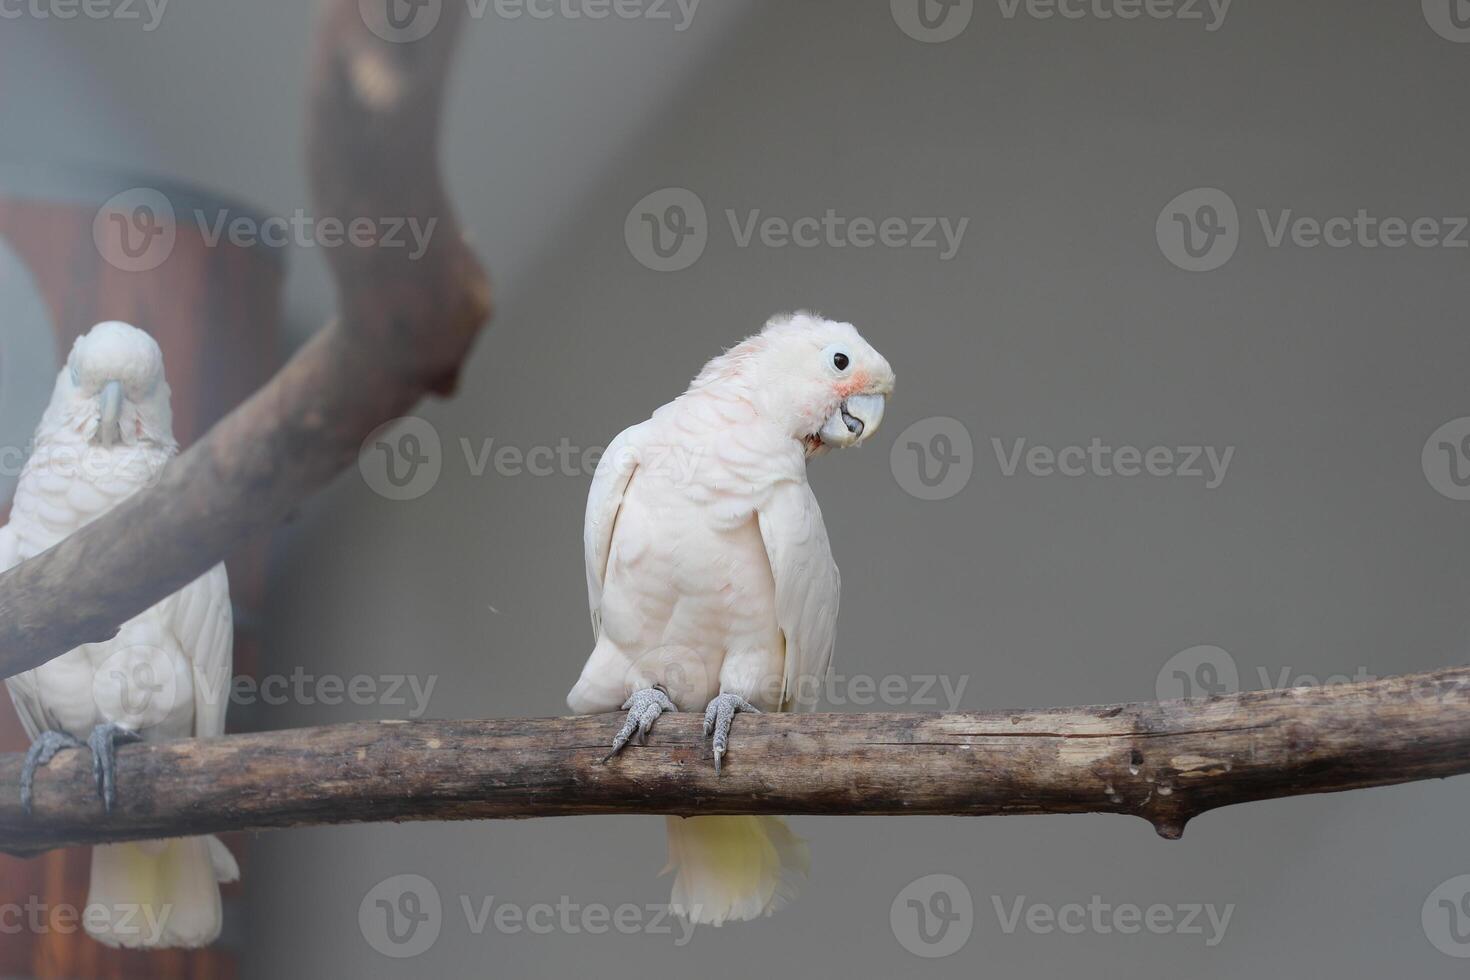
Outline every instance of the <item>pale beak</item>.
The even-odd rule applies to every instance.
[[[121,431],[120,420],[123,398],[123,389],[120,381],[112,380],[105,384],[98,395],[99,413],[99,422],[96,437],[101,445],[110,447],[121,441]]]
[[[886,398],[881,395],[852,395],[845,400],[823,426],[819,433],[823,444],[837,448],[844,448],[862,443],[874,434],[881,423],[886,405]]]

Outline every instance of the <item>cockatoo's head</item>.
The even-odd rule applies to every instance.
[[[65,425],[87,436],[91,443],[105,447],[150,443],[172,446],[170,391],[164,377],[162,353],[157,343],[145,332],[124,322],[110,321],[97,324],[75,342],[58,379],[50,410],[59,414]]]
[[[866,342],[851,324],[832,321],[808,312],[772,317],[761,333],[749,338],[706,366],[693,387],[727,378],[741,382],[760,415],[780,427],[782,432],[804,444],[808,457],[831,449],[858,445],[872,437],[880,425],[888,396],[893,392],[894,372],[885,358]]]

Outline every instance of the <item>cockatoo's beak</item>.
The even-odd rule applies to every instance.
[[[822,444],[836,448],[844,448],[862,443],[876,432],[882,420],[886,404],[886,396],[874,394],[849,396],[823,426],[819,433]]]
[[[98,396],[99,412],[99,421],[96,438],[101,445],[109,447],[121,441],[120,419],[123,397],[122,383],[113,379],[105,384]]]

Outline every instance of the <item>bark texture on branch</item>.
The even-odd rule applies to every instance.
[[[396,45],[369,31],[356,0],[327,0],[318,34],[309,125],[311,177],[318,218],[390,220],[434,221],[426,253],[413,261],[405,248],[342,246],[327,251],[339,292],[340,318],[315,335],[272,380],[169,465],[161,481],[41,555],[0,576],[0,678],[33,668],[81,644],[108,639],[129,618],[193,580],[249,537],[272,528],[352,461],[363,439],[381,423],[402,414],[428,392],[447,394],[489,310],[489,288],[483,272],[465,243],[441,184],[437,154],[440,107],[462,4],[445,4],[437,27],[423,40]]]
[[[723,773],[716,777],[698,714],[671,714],[659,719],[648,746],[630,745],[614,760],[602,764],[618,716],[449,722],[376,722],[125,747],[118,751],[119,806],[110,818],[102,816],[85,751],[64,751],[37,777],[33,817],[22,814],[17,793],[21,756],[0,756],[0,850],[26,854],[66,845],[227,831],[374,821],[483,819],[610,813],[729,814],[1014,814],[1108,812],[1141,816],[1167,838],[1179,838],[1188,819],[1210,809],[1248,801],[1400,783],[1470,772],[1470,668],[1456,668],[1359,684],[1244,694],[1194,701],[955,714],[738,715]]]

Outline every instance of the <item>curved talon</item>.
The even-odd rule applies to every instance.
[[[117,744],[139,741],[143,736],[114,723],[104,723],[96,726],[89,735],[88,744],[93,754],[93,774],[98,793],[103,803],[105,812],[111,814],[117,799],[115,750]]]
[[[80,748],[82,743],[68,734],[56,731],[43,731],[28,749],[20,777],[20,797],[22,809],[26,816],[31,816],[33,809],[32,788],[35,774],[38,769],[47,765],[59,750],[66,748]]]
[[[762,713],[759,709],[741,696],[731,693],[721,693],[706,706],[703,728],[705,736],[710,736],[713,732],[713,748],[716,774],[721,773],[722,759],[728,748],[728,739],[734,715],[741,712],[754,713]]]
[[[664,711],[677,711],[676,706],[660,686],[634,692],[621,707],[628,712],[623,725],[614,738],[611,750],[601,761],[605,763],[612,758],[636,735],[639,745],[646,745],[653,725]]]

